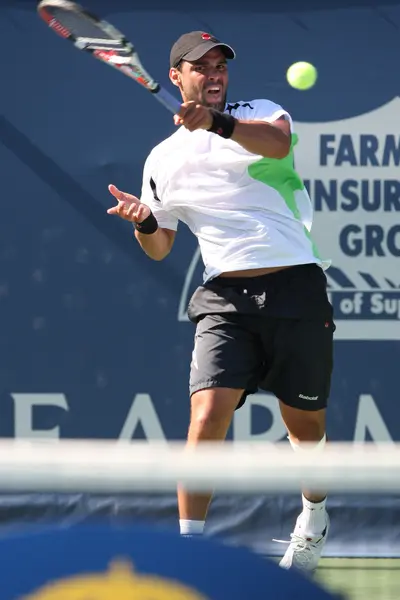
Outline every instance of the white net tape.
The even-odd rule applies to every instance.
[[[251,493],[256,492],[295,492],[304,484],[329,491],[354,493],[361,492],[375,493],[400,492],[400,444],[376,443],[353,444],[329,443],[321,455],[306,451],[295,454],[287,442],[276,444],[227,442],[223,444],[201,444],[195,449],[185,450],[183,442],[164,443],[135,441],[131,442],[99,441],[28,441],[2,440],[0,444],[0,492],[90,492],[107,493],[148,491],[173,492],[179,482],[189,489],[200,491],[215,489],[221,492]]]

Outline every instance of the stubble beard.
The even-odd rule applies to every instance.
[[[209,107],[207,108],[212,108],[218,111],[223,112],[224,112],[226,104],[226,98],[227,94],[225,93],[223,98],[221,102],[217,104],[213,103],[209,103],[205,101],[205,106]]]
[[[204,106],[208,108],[212,108],[221,112],[224,112],[226,104],[227,92],[226,90],[221,102],[217,104],[212,102],[208,102],[207,97],[207,93],[205,92],[199,94],[199,91],[195,90],[191,90],[187,94],[185,89],[184,91],[183,89],[185,101],[193,101]],[[201,96],[201,100],[199,102],[199,95]]]

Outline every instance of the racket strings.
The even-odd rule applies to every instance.
[[[76,38],[82,37],[85,38],[97,39],[115,41],[113,37],[109,34],[99,25],[90,19],[87,15],[77,12],[69,10],[65,10],[54,7],[47,7],[45,11],[49,14],[64,27]]]

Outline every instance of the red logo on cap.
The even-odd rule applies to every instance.
[[[210,40],[211,39],[211,35],[207,33],[203,33],[202,35],[202,39],[206,40]]]

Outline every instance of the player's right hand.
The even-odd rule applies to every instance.
[[[115,186],[111,184],[108,188],[111,194],[115,197],[119,204],[107,210],[107,213],[113,215],[117,215],[125,220],[135,223],[140,223],[146,219],[151,213],[151,209],[146,205],[140,202],[139,198],[121,191]]]

